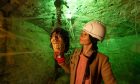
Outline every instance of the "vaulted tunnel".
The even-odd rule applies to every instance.
[[[140,0],[0,0],[0,84],[69,84],[69,75],[65,74],[63,70],[60,68],[56,74],[54,59],[53,56],[53,51],[50,46],[50,33],[55,26],[60,26],[69,32],[70,36],[70,48],[65,57],[69,57],[72,53],[75,48],[80,47],[79,40],[80,33],[84,24],[89,21],[93,20],[97,20],[101,21],[106,25],[107,31],[106,36],[103,42],[99,42],[99,51],[105,54],[109,57],[109,61],[111,62],[112,69],[119,84],[139,84],[140,82],[139,78],[140,78],[140,34]],[[58,75],[55,81],[56,75]]]

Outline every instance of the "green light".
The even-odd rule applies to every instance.
[[[72,17],[72,15],[73,17],[76,12],[77,8],[77,1],[75,0],[67,0],[66,2],[69,8],[65,8],[64,11],[65,11],[64,14],[65,15],[67,19],[71,19]]]
[[[66,18],[71,19],[72,15],[70,10],[69,10],[67,11],[66,12],[66,16],[65,14]]]

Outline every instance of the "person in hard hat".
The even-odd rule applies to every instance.
[[[82,48],[80,49],[75,49],[74,53],[73,54],[70,59],[70,64],[66,64],[64,60],[62,63],[58,63],[65,71],[70,73],[70,84],[101,84],[102,79],[104,83],[105,84],[116,84],[116,82],[115,78],[111,69],[111,66],[108,60],[108,57],[103,54],[99,52],[98,53],[98,49],[97,45],[98,41],[102,41],[104,39],[106,31],[105,27],[101,22],[97,21],[90,21],[92,22],[88,22],[83,28],[83,31],[81,32],[80,39],[80,43],[82,46]]]

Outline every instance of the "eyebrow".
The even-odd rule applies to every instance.
[[[61,35],[56,33],[52,34],[52,36],[55,36],[56,35],[61,37]]]

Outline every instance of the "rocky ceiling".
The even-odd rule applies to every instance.
[[[115,37],[129,35],[135,35],[139,33],[140,31],[140,5],[140,0],[112,0],[76,0],[78,1],[74,0],[1,0],[0,7],[0,9],[3,13],[5,17],[11,17],[17,18],[21,17],[25,20],[44,29],[49,33],[50,32],[52,27],[56,26],[59,24],[63,26],[72,29],[67,29],[70,30],[79,30],[83,25],[85,23],[91,20],[100,20],[105,23],[106,26],[107,24],[107,36]],[[62,21],[61,22],[61,23],[58,22]]]

